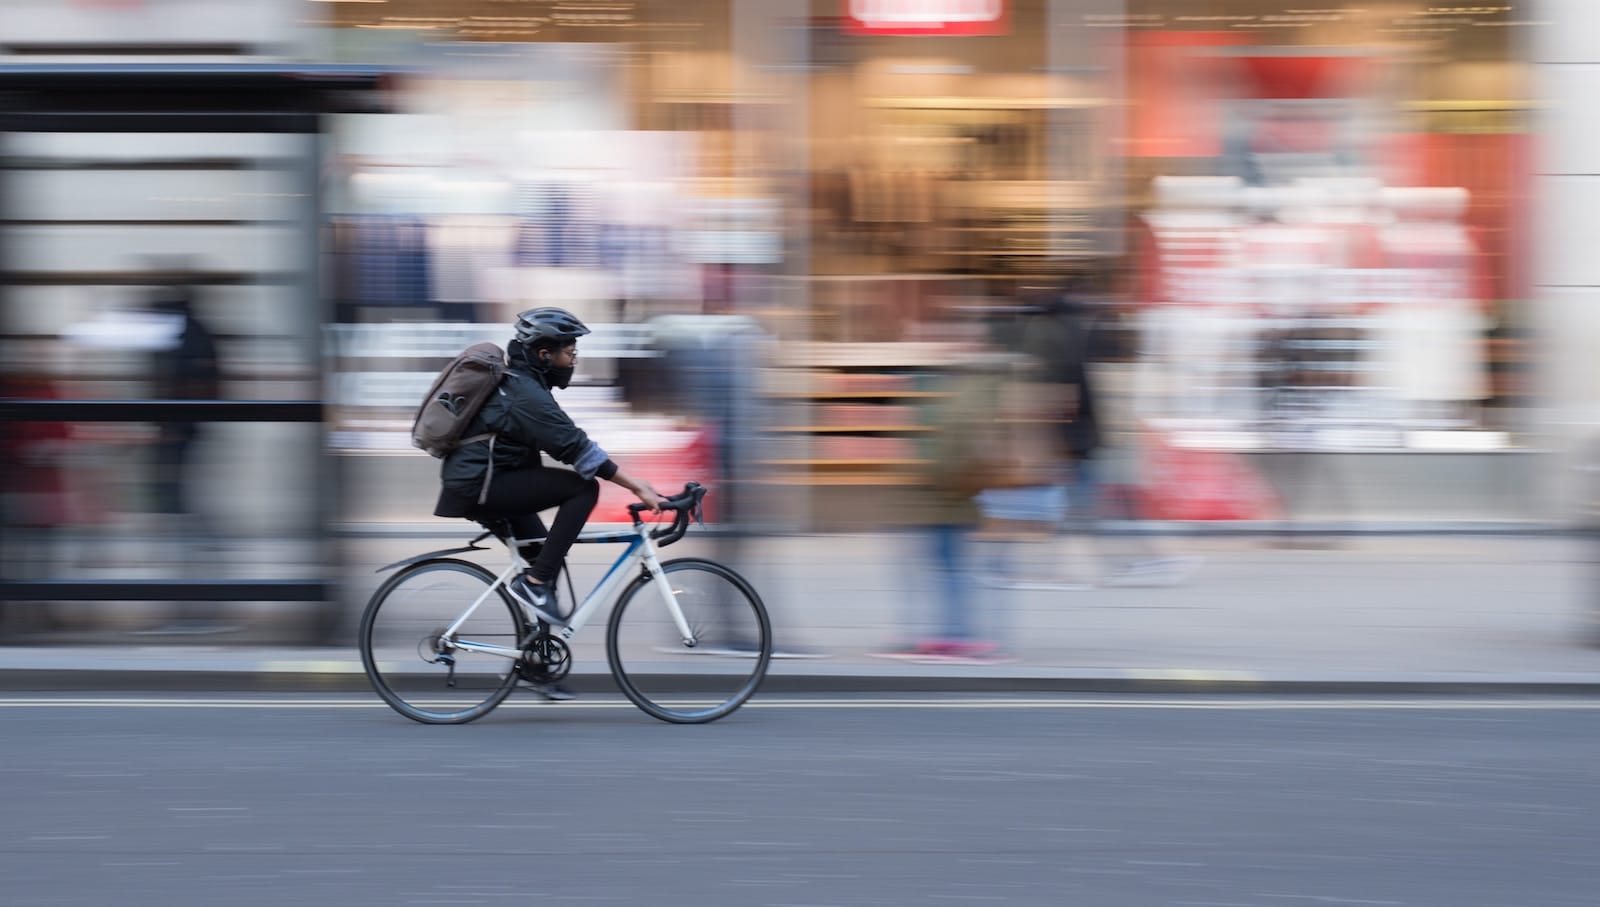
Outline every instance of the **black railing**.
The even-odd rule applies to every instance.
[[[0,422],[151,422],[321,422],[324,405],[318,401],[288,400],[108,400],[0,399]]]

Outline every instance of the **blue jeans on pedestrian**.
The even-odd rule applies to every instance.
[[[959,525],[934,525],[928,531],[929,553],[933,568],[930,572],[937,587],[934,592],[938,602],[938,621],[941,639],[956,641],[974,641],[972,614],[972,579],[969,565],[970,561],[971,528]]]
[[[1069,489],[1068,521],[1080,527],[1096,528],[1100,515],[1100,483],[1102,466],[1094,462],[1092,458],[1085,457],[1075,461],[1072,467]]]

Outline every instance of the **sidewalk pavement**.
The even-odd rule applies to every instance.
[[[1562,535],[1296,537],[1293,548],[1274,537],[1162,537],[1159,546],[1192,562],[1177,584],[1100,584],[1097,554],[1088,539],[1066,538],[1025,545],[1025,574],[1059,579],[1054,588],[983,588],[982,617],[1018,660],[992,665],[925,664],[878,658],[872,654],[916,633],[932,607],[920,545],[914,536],[883,533],[776,538],[753,541],[741,567],[765,595],[781,648],[821,657],[775,659],[765,690],[797,692],[1013,692],[1600,693],[1600,544]],[[199,644],[153,645],[150,637],[125,636],[113,644],[0,647],[0,690],[367,691],[351,638],[358,605],[382,578],[372,568],[410,554],[457,544],[453,538],[364,537],[346,544],[347,629],[327,648],[264,645],[261,628]],[[582,692],[611,689],[602,648],[603,628],[590,627],[580,636],[571,684]],[[597,577],[616,549],[579,545],[572,560],[580,588]],[[691,537],[665,554],[712,555],[714,540]],[[1125,550],[1137,539],[1111,538],[1104,545]]]

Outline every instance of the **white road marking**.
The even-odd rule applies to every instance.
[[[1581,711],[1600,710],[1600,699],[1552,698],[1461,699],[1449,698],[1332,698],[1298,699],[1246,698],[1193,699],[1013,698],[771,698],[752,700],[743,708],[787,710],[901,709],[914,710],[1079,710],[1100,709],[1281,711],[1362,710],[1422,710],[1435,711],[1518,710]],[[11,697],[0,698],[0,708],[298,709],[303,710],[385,709],[389,706],[375,698],[336,699],[304,698],[237,698],[222,696],[125,697]],[[534,701],[508,701],[499,707],[507,709],[609,710],[634,708],[632,703],[622,699],[591,699],[557,703]]]

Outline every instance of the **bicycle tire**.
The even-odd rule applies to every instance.
[[[647,574],[635,579],[621,595],[609,618],[606,641],[607,655],[613,678],[626,697],[649,715],[670,723],[697,724],[716,720],[734,712],[758,690],[771,663],[772,630],[765,606],[751,584],[736,572],[716,562],[699,558],[680,558],[661,564],[697,639],[696,647],[685,646],[665,606],[656,613],[646,614],[643,605],[630,609],[637,602],[654,600],[639,593],[655,586]],[[661,655],[698,659],[698,667],[668,662]],[[727,655],[731,659],[714,665],[706,656]],[[748,672],[737,669],[737,665],[750,664]]]
[[[380,697],[400,714],[424,724],[464,724],[486,715],[510,695],[518,679],[515,658],[458,651],[448,652],[456,661],[455,669],[428,659],[441,653],[432,637],[450,625],[473,600],[495,581],[495,575],[481,565],[455,558],[435,558],[407,566],[384,582],[373,595],[364,610],[358,633],[358,645],[366,675]],[[497,596],[483,602],[456,636],[516,648],[528,627],[516,606],[503,589],[496,589]]]

